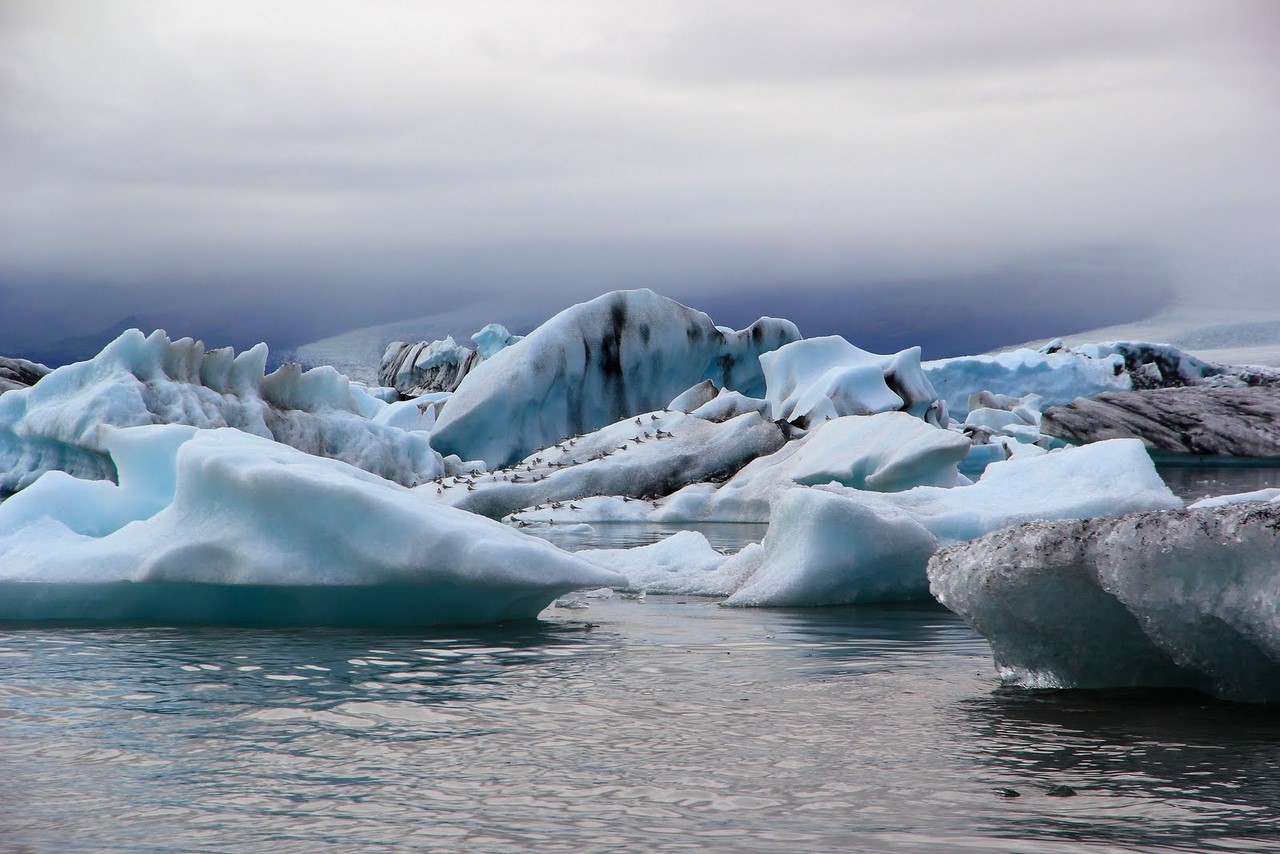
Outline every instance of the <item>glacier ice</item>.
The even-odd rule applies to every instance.
[[[1280,457],[1280,388],[1267,386],[1245,387],[1189,387],[1106,393],[1045,410],[1040,428],[1043,433],[1079,444],[1110,438],[1129,437],[1141,439],[1148,447],[1165,452],[1246,457]]]
[[[387,346],[380,363],[378,374],[379,381],[406,397],[414,397],[435,392],[452,392],[475,364],[482,360],[478,352],[457,343],[451,335],[446,338],[429,342],[409,343],[394,341]]]
[[[399,624],[468,623],[533,617],[554,598],[575,589],[624,585],[623,577],[496,522],[421,499],[415,492],[338,461],[321,458],[233,429],[202,430],[177,424],[102,430],[101,441],[119,474],[119,485],[52,472],[0,505],[0,619],[280,624]]]
[[[706,482],[706,478],[686,478],[687,487],[675,476],[662,483],[667,490],[651,490],[662,499],[656,503],[625,501],[604,490],[579,490],[580,495],[602,495],[574,502],[574,508],[544,508],[519,514],[527,520],[605,522],[768,522],[773,500],[796,485],[832,482],[872,490],[900,490],[924,484],[946,487],[967,483],[956,471],[971,446],[965,436],[937,428],[901,411],[867,416],[846,416],[822,423],[802,437],[751,458],[742,455],[736,459],[747,463],[722,483]],[[760,423],[754,413],[725,422],[726,426]],[[716,435],[708,426],[701,431]],[[676,484],[684,487],[670,492]]]
[[[734,587],[725,583],[719,571],[726,564],[727,556],[713,548],[703,534],[693,531],[680,531],[656,543],[632,548],[614,549],[585,549],[575,555],[603,568],[619,572],[626,580],[625,589],[657,593],[717,596],[727,595]]]
[[[483,460],[491,467],[506,466],[556,442],[665,406],[673,397],[704,379],[751,396],[763,394],[764,381],[757,356],[800,337],[791,321],[763,318],[739,333],[718,329],[706,315],[647,290],[617,291],[562,311],[519,341],[470,369],[439,414],[432,442],[442,453]]]
[[[389,405],[328,367],[304,371],[290,363],[264,376],[267,348],[261,344],[236,356],[229,348],[206,351],[202,343],[186,338],[171,341],[161,330],[148,335],[129,329],[91,360],[58,368],[31,387],[0,395],[0,493],[22,489],[47,470],[62,470],[87,478],[113,478],[114,470],[101,438],[103,425],[126,427],[158,423],[185,424],[203,428],[231,427],[276,440],[312,454],[338,459],[406,485],[434,478],[443,471],[440,456],[433,451],[428,435],[420,429],[408,431],[377,421]],[[425,423],[408,411],[401,414],[420,428]]]
[[[772,418],[804,427],[845,415],[865,415],[901,409],[945,428],[947,416],[938,403],[935,391],[922,371],[918,346],[890,356],[876,355],[860,349],[838,335],[795,341],[760,356]]]
[[[999,354],[965,356],[923,362],[923,372],[946,404],[950,416],[963,419],[968,413],[970,395],[983,391],[1016,398],[1032,393],[1039,395],[1047,405],[1065,404],[1077,397],[1093,395],[1103,391],[1128,390],[1133,386],[1122,355],[1110,353],[1095,358],[1072,351],[1042,352],[1025,348]]]
[[[934,594],[989,640],[1002,678],[1011,683],[1040,688],[1193,687],[1230,700],[1280,702],[1280,564],[1280,503],[1254,502],[1081,520],[1028,523],[939,551],[927,569]]]
[[[727,479],[750,461],[781,448],[788,437],[786,428],[750,412],[725,422],[712,422],[674,411],[643,413],[583,436],[575,437],[538,451],[511,467],[425,483],[419,489],[449,504],[496,519],[522,508],[555,504],[598,495],[654,499],[692,482]]]
[[[9,391],[29,387],[51,370],[43,365],[29,360],[0,356],[0,394]]]

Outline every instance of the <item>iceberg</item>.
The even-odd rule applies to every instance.
[[[1280,388],[1267,386],[1245,387],[1218,387],[1196,386],[1103,394],[1045,410],[1039,428],[1045,434],[1078,444],[1113,438],[1138,438],[1151,449],[1175,453],[1253,457],[1280,457]]]
[[[40,378],[49,373],[50,369],[41,364],[27,360],[0,356],[0,395],[5,392],[29,387],[37,382]]]
[[[725,480],[755,458],[772,453],[787,441],[788,430],[752,411],[724,422],[712,422],[678,412],[651,412],[629,418],[585,436],[576,437],[538,451],[509,468],[429,482],[418,488],[448,504],[493,518],[501,518],[520,509],[540,505],[556,505],[589,496],[604,495],[653,500],[692,482]]]
[[[186,338],[171,341],[161,330],[145,336],[137,329],[126,331],[91,360],[57,368],[32,387],[0,395],[0,493],[22,490],[47,470],[62,470],[83,478],[112,479],[116,475],[102,438],[104,425],[126,427],[153,424],[184,424],[201,428],[230,427],[275,440],[312,454],[337,459],[408,486],[434,478],[445,470],[425,431],[408,431],[377,421],[389,405],[329,367],[303,372],[297,364],[286,364],[264,377],[267,348],[261,344],[238,355],[227,349],[206,351],[202,343]],[[404,412],[400,416],[421,427],[420,413]]]
[[[863,415],[902,410],[942,427],[947,426],[946,415],[931,384],[922,371],[919,347],[912,348],[890,356],[876,355],[860,349],[838,335],[794,341],[760,356],[772,418],[787,421],[801,427],[810,427],[822,421],[847,415]]]
[[[1063,404],[1081,396],[1091,396],[1101,392],[1132,389],[1132,381],[1125,367],[1124,357],[1117,353],[1099,354],[1096,358],[1077,352],[1060,350],[1044,352],[1024,348],[999,354],[964,356],[923,362],[922,369],[952,417],[963,419],[968,413],[970,395],[983,391],[1017,399],[1031,392],[1039,395],[1046,405]]]
[[[79,479],[53,471],[0,505],[0,619],[315,625],[416,625],[532,618],[555,598],[575,589],[625,585],[623,577],[504,525],[420,498],[415,492],[339,461],[313,456],[269,440],[232,429],[203,430],[178,424],[102,430],[101,442],[119,475],[119,484]]]
[[[740,469],[726,478],[671,476],[641,495],[661,501],[634,502],[616,496],[642,497],[633,491],[613,492],[602,489],[579,494],[600,496],[575,502],[574,507],[549,507],[519,514],[526,520],[565,522],[769,522],[773,501],[797,485],[833,483],[871,490],[902,490],[921,485],[949,487],[969,482],[957,473],[957,465],[968,454],[970,443],[963,435],[935,427],[902,411],[869,416],[847,416],[821,423],[802,437],[781,444],[782,432],[773,450],[763,449],[753,458],[744,453],[735,458]],[[753,412],[725,422],[726,426],[762,423]],[[695,460],[673,466],[676,471],[705,471],[705,464]],[[658,447],[655,466],[671,466]],[[653,484],[653,479],[638,473],[636,483]],[[708,426],[700,431],[716,435]]]
[[[1162,481],[1141,444],[1132,440],[1115,441],[994,463],[974,485],[951,488],[923,486],[896,493],[875,493],[833,485],[793,489],[775,503],[763,545],[763,563],[725,603],[731,605],[828,605],[928,598],[929,584],[926,572],[929,557],[939,546],[976,538],[988,532],[1029,520],[1076,518],[1182,506]]]
[[[1280,552],[1280,503],[1251,502],[1105,518],[1029,523],[942,550],[930,562],[928,572],[933,594],[990,641],[997,668],[1005,682],[1035,688],[1191,687],[1234,701],[1280,701],[1280,587],[1276,557]]]
[[[685,595],[725,596],[737,585],[725,582],[722,570],[728,559],[726,555],[713,548],[703,534],[693,531],[680,531],[656,543],[632,548],[616,549],[587,549],[574,553],[579,557],[600,567],[618,572],[627,580],[622,589],[660,594],[665,593]]]
[[[469,371],[441,410],[432,441],[442,453],[483,461],[492,469],[507,466],[555,443],[664,406],[678,394],[704,379],[750,396],[762,396],[765,387],[758,356],[799,338],[798,329],[789,321],[763,318],[740,332],[720,329],[704,314],[647,290],[617,291],[564,310],[515,343],[504,348]]]

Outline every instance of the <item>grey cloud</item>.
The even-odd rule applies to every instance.
[[[1015,256],[1083,244],[1128,242],[1164,254],[1183,290],[1217,289],[1226,271],[1262,297],[1280,265],[1280,127],[1274,5],[1253,2],[919,3],[914,2],[356,3],[24,0],[0,6],[0,284],[37,295],[40,304],[5,312],[11,323],[89,325],[152,309],[220,314],[254,324],[306,298],[292,334],[417,311],[479,293],[513,293],[551,307],[613,287],[647,285],[689,296],[786,284],[846,282],[845,288],[999,269]],[[19,333],[0,317],[0,348]]]

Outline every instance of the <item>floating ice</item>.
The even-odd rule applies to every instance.
[[[1280,457],[1280,387],[1191,387],[1108,393],[1046,410],[1039,427],[1045,434],[1080,443],[1112,438],[1129,437],[1141,439],[1148,447],[1166,452],[1247,457]]]
[[[1040,395],[1047,405],[1067,403],[1077,397],[1096,394],[1103,391],[1128,390],[1132,385],[1123,356],[1118,354],[1101,354],[1096,358],[1070,351],[1046,353],[1027,348],[993,355],[965,356],[925,362],[922,370],[940,397],[944,400],[951,417],[964,418],[968,413],[970,395],[982,391],[1015,398],[1031,393]]]
[[[753,459],[777,450],[788,439],[786,429],[751,412],[719,424],[676,412],[653,412],[629,418],[592,433],[540,450],[510,468],[496,470],[481,476],[457,478],[428,483],[419,488],[451,505],[497,519],[522,508],[545,504],[559,522],[573,515],[573,507],[554,508],[550,506],[589,496],[603,495],[655,499],[692,482],[727,479]]]
[[[904,412],[892,412],[869,416],[847,416],[823,423],[803,437],[751,459],[744,454],[734,457],[737,462],[750,461],[724,483],[695,482],[668,495],[673,487],[697,478],[665,474],[668,466],[673,472],[706,470],[695,452],[688,461],[665,460],[663,448],[652,449],[665,480],[657,482],[638,471],[635,482],[646,485],[652,496],[668,496],[655,503],[626,501],[616,497],[592,498],[574,502],[574,508],[548,508],[520,514],[524,519],[565,521],[768,522],[772,501],[796,485],[832,482],[872,490],[900,490],[924,484],[946,487],[968,482],[957,475],[957,466],[971,447],[964,436],[932,426]],[[751,414],[726,422],[725,426],[761,424],[758,416]],[[580,495],[611,495],[606,489],[579,491]],[[703,425],[701,432],[715,435],[721,433]],[[690,417],[691,424],[706,423]],[[626,484],[625,476],[615,480]]]
[[[414,492],[338,461],[319,458],[238,430],[159,425],[102,432],[102,442],[119,473],[119,485],[52,472],[0,505],[0,619],[280,624],[397,624],[470,623],[533,617],[557,596],[575,589],[623,585],[623,578],[504,525],[420,499]]]
[[[379,381],[407,397],[415,397],[436,392],[452,392],[474,365],[483,359],[476,351],[458,344],[451,335],[443,339],[429,342],[409,343],[396,341],[389,344],[381,360],[378,373]]]
[[[506,466],[560,440],[663,407],[679,393],[705,379],[752,396],[764,393],[758,355],[800,337],[791,321],[763,318],[739,333],[721,330],[704,314],[646,290],[614,292],[563,311],[514,344],[470,370],[440,413],[432,442],[444,453],[485,460],[491,467]]]
[[[102,442],[101,427],[172,423],[207,428],[228,426],[273,439],[312,454],[338,459],[406,485],[436,477],[443,468],[425,432],[408,432],[376,421],[387,405],[330,368],[318,368],[305,372],[291,363],[263,376],[267,348],[261,344],[237,356],[229,349],[206,351],[202,343],[187,338],[170,341],[161,330],[144,337],[138,330],[128,330],[91,360],[56,369],[34,386],[0,395],[0,492],[21,490],[46,470],[62,470],[87,478],[112,478],[115,470]]]
[[[1182,506],[1165,485],[1139,442],[1120,440],[992,464],[975,485],[949,489],[924,486],[898,493],[875,493],[831,485],[790,490],[775,506],[763,544],[764,563],[727,602],[733,605],[819,605],[924,598],[929,594],[925,567],[936,546],[974,538],[994,530],[1028,520],[1074,518]]]
[[[806,426],[845,415],[862,415],[902,410],[945,427],[945,415],[937,405],[937,396],[921,369],[919,348],[911,348],[891,356],[876,355],[858,348],[839,336],[829,336],[792,342],[760,357],[772,418]]]
[[[717,572],[726,564],[726,556],[712,547],[703,535],[694,531],[680,531],[654,544],[626,549],[595,549],[579,551],[576,555],[600,567],[616,571],[626,578],[626,589],[658,593],[718,596],[727,595],[736,585],[726,584],[724,576]]]
[[[1280,701],[1280,588],[1276,557],[1280,552],[1280,504],[1255,502],[1197,509],[1134,514],[1120,518],[1028,523],[938,552],[928,569],[933,593],[990,641],[998,668],[1006,681],[1031,687],[1111,688],[1137,686],[1194,687],[1234,701]]]

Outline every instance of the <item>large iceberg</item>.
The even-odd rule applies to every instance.
[[[625,585],[620,576],[496,522],[421,499],[415,492],[338,461],[316,457],[241,431],[160,425],[102,431],[101,442],[119,475],[119,484],[79,479],[52,471],[0,506],[0,620],[68,620],[197,623],[408,625],[482,622],[533,617],[556,597],[574,589]]]
[[[443,453],[485,462],[489,467],[506,466],[556,442],[665,406],[673,397],[704,379],[751,396],[764,395],[764,380],[758,356],[800,337],[791,321],[763,318],[740,332],[717,328],[708,316],[648,290],[616,291],[563,311],[514,344],[504,348],[469,371],[440,412],[432,442]]]
[[[1078,443],[1125,437],[1140,439],[1150,448],[1165,452],[1246,457],[1280,457],[1280,388],[1267,386],[1233,388],[1197,386],[1101,394],[1092,398],[1084,398],[1044,411],[1039,429],[1045,434]]]
[[[163,423],[184,424],[202,428],[230,427],[287,444],[312,454],[341,460],[405,485],[432,479],[444,471],[440,455],[434,452],[426,432],[405,430],[380,421],[382,416],[398,415],[401,423],[418,420],[422,413],[404,408],[388,411],[389,405],[328,367],[304,371],[290,363],[264,376],[268,348],[261,344],[236,356],[229,348],[207,351],[202,343],[186,338],[171,341],[161,330],[148,335],[129,329],[91,360],[56,369],[34,386],[0,395],[0,494],[24,488],[47,470],[63,470],[85,478],[111,479],[115,471],[102,440],[104,425],[123,427]]]
[[[1198,688],[1230,700],[1280,702],[1280,504],[1252,502],[1109,518],[1029,523],[943,550],[930,563],[928,571],[933,593],[989,640],[1003,680],[1028,687],[1089,688],[1169,686]]]

